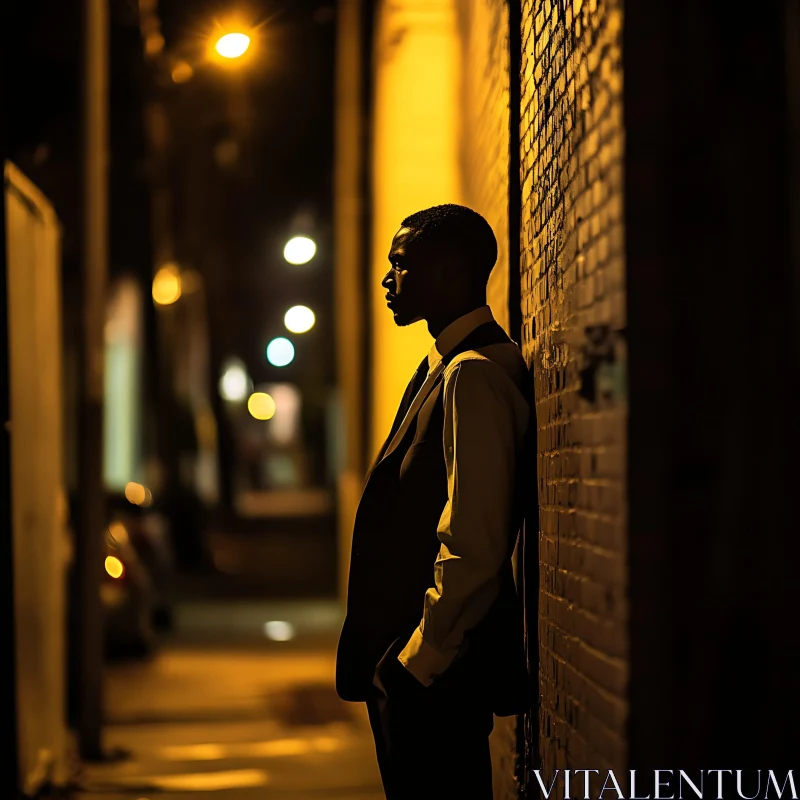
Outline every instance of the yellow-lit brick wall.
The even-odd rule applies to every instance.
[[[461,74],[460,164],[465,204],[482,214],[492,226],[498,242],[498,259],[487,286],[487,297],[495,318],[508,332],[509,328],[509,229],[508,198],[509,164],[509,26],[508,4],[499,0],[457,0],[462,65]]]
[[[540,515],[538,620],[541,705],[538,716],[538,746],[546,776],[557,768],[625,769],[627,700],[626,499],[625,470],[626,442],[625,351],[620,331],[625,327],[623,225],[622,0],[526,0],[522,3],[521,84],[521,285],[524,353],[535,368]],[[528,742],[535,742],[535,730],[528,729]]]

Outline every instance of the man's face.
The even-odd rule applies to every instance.
[[[428,264],[423,254],[413,243],[414,231],[402,227],[394,236],[388,256],[390,268],[380,284],[387,290],[386,298],[387,304],[393,314],[395,323],[399,326],[405,326],[425,318],[432,299],[436,292],[435,283],[435,265]]]

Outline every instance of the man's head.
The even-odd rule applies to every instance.
[[[460,205],[448,204],[429,208],[406,217],[394,238],[388,256],[390,268],[381,284],[387,291],[386,299],[397,325],[407,325],[418,320],[444,319],[458,313],[463,313],[485,303],[486,284],[497,257],[497,244],[493,231],[485,219],[475,211]]]

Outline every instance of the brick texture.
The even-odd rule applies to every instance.
[[[627,758],[625,731],[627,713],[626,488],[625,471],[627,403],[625,385],[625,305],[623,229],[622,0],[526,0],[522,3],[521,92],[521,286],[524,354],[535,370],[540,514],[538,608],[528,608],[528,637],[535,636],[538,615],[540,708],[526,719],[528,744],[538,748],[546,776],[557,768],[625,769]],[[532,767],[536,754],[526,753],[526,768]],[[536,547],[525,549],[535,559]]]

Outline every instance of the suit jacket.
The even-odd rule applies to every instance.
[[[443,376],[425,387],[428,392],[399,444],[386,453],[426,375],[426,357],[412,379],[401,402],[392,429],[367,478],[355,518],[348,587],[347,612],[337,651],[336,688],[342,700],[365,701],[370,692],[376,665],[399,637],[407,639],[419,624],[424,596],[433,581],[433,566],[441,545],[436,530],[447,499],[447,478],[443,448],[444,409],[442,399]],[[522,518],[525,496],[537,489],[530,475],[530,450],[528,446],[519,466],[514,509],[508,533],[508,556],[501,570],[499,596],[482,622],[468,633],[465,659],[469,659],[485,699],[499,715],[520,712],[525,670],[522,610],[514,581],[511,557]],[[464,352],[511,341],[495,321],[482,324],[442,358],[445,364]],[[520,388],[528,398],[527,386]]]

